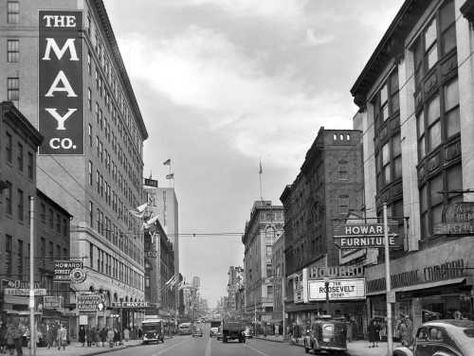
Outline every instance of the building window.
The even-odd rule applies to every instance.
[[[93,182],[93,163],[90,161],[89,160],[88,167],[88,177],[89,185],[92,186]]]
[[[56,217],[56,232],[61,232],[61,219],[59,214],[57,212]]]
[[[18,274],[19,276],[23,276],[24,270],[24,244],[22,240],[18,240]]]
[[[7,100],[13,102],[18,108],[19,96],[19,78],[17,77],[8,77],[7,80]]]
[[[266,275],[267,277],[271,277],[273,272],[272,264],[267,264],[266,267]]]
[[[17,192],[18,196],[18,206],[17,204],[18,212],[18,219],[21,221],[25,220],[24,219],[24,192],[20,189],[19,188]]]
[[[349,210],[349,196],[345,195],[342,195],[337,198],[338,199],[338,203],[337,207],[338,211],[338,214],[344,214],[344,215],[348,214]]]
[[[372,102],[374,110],[374,114],[376,130],[377,132],[383,126],[386,121],[394,117],[398,117],[399,109],[399,90],[398,71],[395,69],[389,76],[379,91],[375,96]]]
[[[89,144],[91,148],[93,145],[93,140],[92,136],[93,138],[92,125],[90,124],[88,124],[88,128]]]
[[[18,144],[17,150],[18,149],[17,155],[17,159],[18,167],[19,171],[23,171],[24,155],[24,151],[23,144],[19,143]]]
[[[19,62],[19,40],[15,39],[16,40],[7,40],[7,62],[10,63],[15,63]]]
[[[457,66],[453,66],[453,69],[446,70],[450,61],[456,61],[456,41],[455,24],[454,1],[446,1],[438,11],[419,37],[417,38],[413,47],[415,71],[415,92],[417,127],[418,143],[418,158],[420,160],[460,133],[459,104],[459,96],[457,74]]]
[[[92,228],[94,227],[94,223],[93,208],[93,202],[91,201],[89,201],[89,219],[90,227]]]
[[[34,168],[33,170],[34,164],[34,157],[33,153],[29,152],[28,153],[27,171],[28,177],[29,179],[33,180],[34,176]]]
[[[10,24],[18,24],[19,22],[19,1],[8,0],[7,5],[7,23]]]
[[[43,224],[46,223],[46,207],[44,203],[41,203],[40,206],[40,217],[41,221]]]
[[[267,297],[269,298],[273,298],[273,286],[269,285],[268,287],[267,285]]]
[[[6,272],[7,276],[10,276],[12,273],[12,259],[13,241],[13,237],[10,235],[6,235],[6,243],[5,247],[6,259]]]
[[[5,194],[6,212],[7,214],[12,215],[12,188],[11,183],[7,181],[8,186],[6,190],[5,189]]]
[[[7,162],[12,163],[13,151],[13,142],[11,134],[7,132],[6,135],[6,144],[5,148],[6,152],[6,158]]]
[[[92,110],[92,93],[90,88],[88,88],[87,95],[88,103],[88,107],[91,112]]]
[[[50,207],[49,212],[49,227],[52,229],[54,226],[54,216],[53,211]]]

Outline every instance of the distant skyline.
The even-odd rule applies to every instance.
[[[285,186],[293,182],[308,150],[321,126],[327,129],[352,128],[352,118],[357,111],[349,91],[403,2],[399,0],[384,1],[370,0],[316,0],[142,0],[138,2],[104,0],[117,41],[149,134],[144,151],[144,174],[147,178],[151,172],[163,187],[169,186],[165,176],[170,172],[163,162],[170,158],[179,209],[180,248],[180,270],[189,282],[193,276],[201,277],[201,293],[212,308],[221,296],[226,295],[228,266],[243,266],[243,247],[240,236],[227,233],[242,233],[254,202],[260,199],[258,162],[262,162],[262,194],[264,199],[281,206],[279,198]]]

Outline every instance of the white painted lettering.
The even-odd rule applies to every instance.
[[[70,84],[68,79],[63,71],[60,71],[53,82],[53,83],[48,91],[45,95],[47,97],[52,97],[54,92],[59,91],[63,91],[67,92],[67,96],[70,97],[77,97]],[[60,82],[61,82],[63,86],[59,86]]]
[[[65,130],[64,122],[75,112],[78,110],[75,108],[69,108],[67,113],[63,116],[62,116],[58,113],[56,108],[45,108],[46,111],[56,120],[58,125],[57,126],[56,130]]]
[[[67,39],[65,43],[61,49],[59,47],[55,39],[53,38],[46,38],[46,44],[45,53],[42,60],[50,60],[50,53],[52,49],[59,61],[69,48],[70,56],[70,61],[79,61],[75,45],[75,39],[71,38]]]

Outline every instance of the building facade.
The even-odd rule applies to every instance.
[[[283,232],[274,243],[272,249],[273,282],[274,286],[273,291],[274,296],[273,303],[273,314],[271,322],[275,325],[278,325],[278,330],[274,331],[282,334],[284,325],[283,321],[285,318],[284,303],[286,282],[285,267],[285,235]]]
[[[55,283],[54,260],[70,259],[70,214],[53,200],[36,188],[36,152],[42,140],[42,136],[11,102],[1,102],[0,107],[0,137],[2,137],[2,154],[0,160],[2,203],[0,207],[1,227],[0,249],[3,261],[0,265],[0,273],[2,277],[0,300],[2,319],[11,314],[20,316],[21,321],[28,325],[29,310],[28,308],[29,296],[23,292],[29,289],[31,214],[30,198],[34,198],[33,213],[35,217],[34,232],[34,275],[35,287],[44,290],[43,295],[35,296],[35,304],[43,320],[52,317],[67,321],[69,313],[76,303],[70,292],[69,284]],[[57,304],[49,303],[45,302],[54,300]]]
[[[7,55],[0,62],[0,83],[0,97],[12,101],[24,114],[46,139],[40,144],[37,162],[37,186],[46,195],[55,197],[57,203],[72,214],[70,254],[75,257],[85,257],[86,281],[74,286],[77,292],[102,290],[107,305],[144,301],[144,267],[142,223],[128,212],[142,202],[143,145],[148,135],[113,33],[103,2],[99,0],[81,1],[66,0],[41,2],[0,0],[0,31],[1,45]],[[129,326],[131,320],[140,320],[132,316],[133,308],[124,312],[119,324]],[[99,320],[100,326],[114,323],[111,314],[118,313],[108,308],[105,318]],[[95,313],[89,313],[89,325],[96,324]]]
[[[330,311],[324,302],[315,302],[308,293],[310,280],[317,282],[320,277],[312,273],[313,268],[337,267],[343,264],[355,265],[363,258],[356,252],[338,249],[333,234],[333,228],[338,221],[345,221],[351,215],[360,216],[363,206],[363,191],[362,160],[360,140],[361,132],[357,130],[326,130],[322,127],[307,153],[298,175],[293,183],[285,188],[280,198],[283,204],[285,213],[285,261],[286,275],[290,281],[287,287],[287,310],[290,324],[294,323],[301,325],[314,320],[315,316],[326,313],[337,314],[361,314],[364,303],[360,300],[349,304],[332,297]]]
[[[350,91],[359,109],[354,121],[354,127],[363,131],[365,200],[367,214],[372,217],[381,216],[383,203],[387,203],[389,216],[399,222],[404,249],[390,253],[391,263],[392,287],[395,294],[394,315],[407,314],[413,319],[415,327],[432,318],[452,318],[455,311],[461,311],[465,317],[473,318],[472,270],[463,268],[473,263],[468,251],[473,251],[472,194],[468,194],[474,185],[473,162],[474,146],[471,139],[474,128],[472,118],[474,95],[473,29],[474,11],[471,1],[446,0],[442,1],[405,1]],[[368,318],[386,316],[384,269],[383,259],[379,256],[372,261],[376,264],[366,269],[368,304]]]
[[[238,266],[230,266],[227,274],[228,276],[227,290],[228,294],[227,304],[226,308],[229,315],[242,318],[244,314],[243,302],[242,293],[244,290],[244,271],[242,267]]]
[[[272,259],[272,247],[274,242],[282,233],[284,220],[283,211],[283,207],[278,205],[272,205],[271,201],[262,201],[255,201],[250,214],[250,220],[246,223],[244,235],[242,237],[242,242],[245,246],[244,259],[246,310],[246,317],[256,322],[258,326],[262,327],[272,319],[273,305],[273,281],[272,276],[273,270]]]

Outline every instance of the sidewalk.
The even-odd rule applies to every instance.
[[[347,353],[352,356],[385,356],[387,352],[387,342],[380,342],[378,347],[374,348],[369,348],[369,342],[366,340],[357,340],[349,343],[347,345],[348,350]],[[263,340],[277,342],[285,342],[290,344],[296,346],[304,347],[303,338],[299,338],[296,343],[293,339],[292,343],[288,340],[284,340],[282,336],[273,336],[269,335],[267,336],[259,335],[255,338]],[[393,345],[394,348],[401,344],[395,341]]]
[[[111,349],[108,345],[104,347],[100,346],[101,347],[93,346],[89,347],[85,346],[83,347],[81,343],[77,342],[71,342],[71,345],[66,346],[66,350],[59,350],[55,348],[40,347],[36,349],[36,356],[50,356],[54,355],[59,356],[73,356],[96,355],[103,354],[114,351],[136,346],[143,344],[141,340],[129,340],[125,345],[115,346]],[[25,347],[23,349],[23,354],[26,355],[29,353],[29,349]]]

